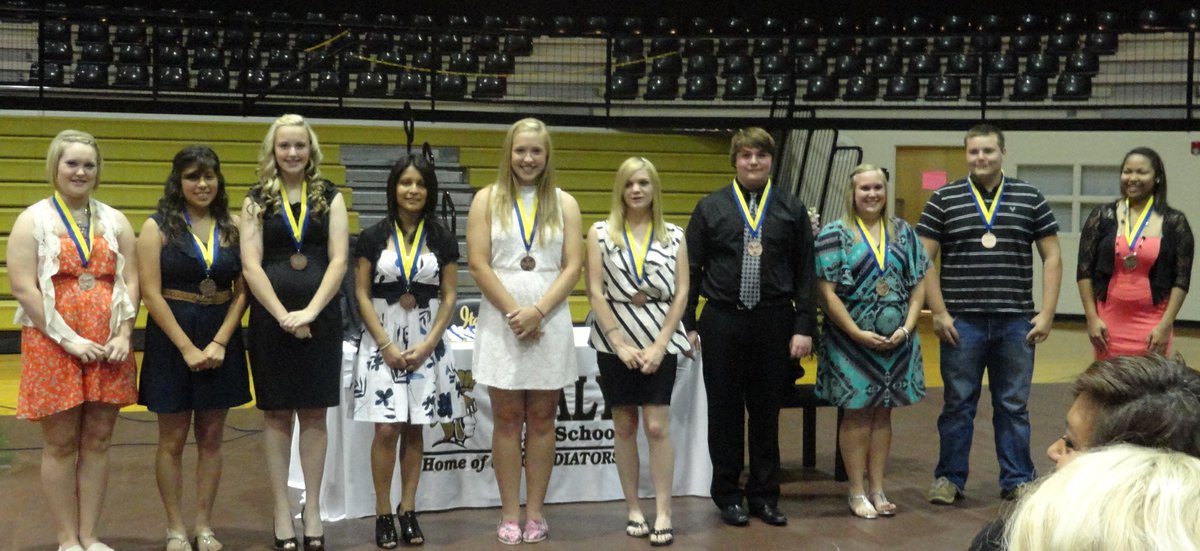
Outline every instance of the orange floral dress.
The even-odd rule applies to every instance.
[[[21,352],[22,366],[16,417],[35,420],[76,407],[86,401],[124,406],[136,402],[136,365],[132,349],[124,362],[97,361],[85,364],[63,348],[39,329],[26,326],[22,328]],[[103,237],[98,235],[93,242],[93,256],[85,270],[70,236],[59,236],[59,271],[51,277],[54,286],[55,308],[65,323],[81,337],[102,345],[109,340],[114,278],[116,274],[116,255]],[[80,288],[77,277],[85,271],[93,275],[97,282],[92,289],[85,291]]]

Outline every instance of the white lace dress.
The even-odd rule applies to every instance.
[[[476,382],[492,387],[517,390],[557,390],[574,383],[577,376],[576,356],[569,307],[565,301],[546,312],[541,326],[544,333],[540,338],[518,340],[509,328],[505,315],[485,298],[481,301],[477,319],[472,371]],[[562,234],[546,235],[544,241],[535,240],[529,253],[537,262],[533,271],[522,270],[519,263],[526,253],[518,225],[514,219],[509,231],[504,231],[498,221],[494,220],[491,226],[491,265],[500,281],[520,306],[532,305],[545,294],[562,267]],[[526,209],[532,208],[534,188],[520,189],[520,197]]]

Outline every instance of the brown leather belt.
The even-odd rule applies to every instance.
[[[175,300],[203,305],[214,305],[228,303],[232,298],[232,290],[226,290],[220,291],[210,296],[173,289],[162,289],[161,294],[164,299]]]

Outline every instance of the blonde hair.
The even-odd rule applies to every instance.
[[[538,239],[541,243],[548,232],[557,233],[562,231],[562,212],[556,189],[556,179],[553,163],[553,149],[550,135],[544,123],[536,118],[524,118],[511,125],[502,144],[502,153],[496,180],[492,185],[492,192],[490,198],[490,207],[493,219],[498,220],[505,231],[511,230],[513,222],[513,201],[517,194],[518,182],[512,168],[512,149],[516,134],[524,132],[536,133],[545,146],[546,161],[544,168],[536,181],[536,191],[538,203],[538,209],[535,217],[538,229]]]
[[[868,163],[864,163],[855,167],[849,175],[849,183],[846,188],[845,203],[845,209],[842,216],[842,220],[855,240],[861,240],[856,219],[857,211],[855,200],[856,185],[854,181],[855,177],[861,174],[877,171],[883,176],[886,193],[889,182],[887,173],[880,167]],[[889,242],[894,238],[896,225],[894,220],[888,216],[886,200],[881,211],[881,219],[887,226],[887,235]]]
[[[82,144],[92,147],[95,153],[96,159],[95,184],[93,190],[99,188],[102,164],[101,153],[95,138],[91,134],[81,131],[68,129],[59,132],[49,145],[46,160],[46,171],[48,182],[57,190],[58,165],[64,152],[70,144]]]
[[[282,127],[296,126],[304,129],[307,135],[309,148],[309,158],[305,170],[305,177],[308,182],[308,201],[314,214],[322,212],[328,208],[325,196],[327,181],[321,175],[319,166],[323,158],[316,133],[302,116],[294,114],[285,114],[276,119],[270,127],[262,141],[258,157],[256,172],[258,183],[252,193],[257,190],[258,200],[263,208],[258,211],[259,218],[265,213],[273,212],[280,206],[281,198],[279,194],[281,183],[275,156],[275,139],[277,130]]]
[[[623,162],[618,169],[615,178],[609,215],[607,219],[609,236],[616,235],[624,230],[625,220],[625,206],[623,194],[627,184],[636,172],[645,170],[652,186],[651,195],[651,227],[657,241],[664,246],[670,244],[670,236],[667,232],[662,212],[662,195],[660,177],[654,165],[648,160],[642,157],[630,157]],[[620,249],[624,249],[624,240],[613,238],[612,242]]]
[[[1180,452],[1120,444],[1087,452],[1047,478],[1018,504],[1006,531],[1007,550],[1016,551],[1037,551],[1051,549],[1124,551],[1200,549],[1200,459]]]

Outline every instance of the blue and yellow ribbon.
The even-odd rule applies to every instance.
[[[94,234],[94,225],[88,219],[88,230],[87,235],[83,234],[58,191],[55,191],[54,198],[54,205],[69,233],[79,255],[84,269],[88,266],[92,253],[92,246]]]
[[[401,268],[403,277],[407,285],[411,285],[416,276],[417,266],[416,260],[425,240],[424,218],[417,226],[413,241],[412,249],[406,249],[400,226],[393,221],[394,232],[392,236],[397,253],[396,266]]]
[[[301,204],[299,216],[299,220],[293,215],[286,190],[286,186],[281,183],[280,190],[283,204],[281,209],[291,230],[291,235],[296,248],[297,252],[301,250],[304,237],[306,233],[309,221],[307,202],[307,179],[302,183],[301,190]]]
[[[740,191],[740,187],[735,180],[732,187],[734,196],[740,207],[740,211],[748,229],[752,239],[757,239],[761,231],[763,220],[763,215],[770,200],[772,183],[769,179],[762,193],[762,198],[758,205],[756,212],[752,213],[745,198]]]
[[[645,261],[648,256],[651,242],[654,234],[652,226],[649,228],[639,250],[636,245],[637,245],[636,239],[632,239],[632,232],[627,223],[624,225],[624,240],[628,250],[631,264],[634,268],[636,281],[639,285],[646,279],[645,270]]]
[[[219,238],[219,232],[218,225],[214,219],[207,245],[197,236],[193,233],[189,232],[193,238],[195,247],[201,256],[202,261],[204,265],[206,276],[211,275],[211,269],[219,254],[219,248],[217,245]],[[190,230],[192,223],[189,213],[185,211],[184,214]]]
[[[536,217],[538,206],[538,199],[535,195],[531,211],[526,213],[522,203],[519,199],[514,197],[514,208],[517,214],[518,222],[523,242],[528,256],[533,244],[533,237],[536,231],[537,222]]]
[[[874,241],[863,220],[859,217],[855,216],[858,227],[865,243],[867,243],[872,252],[876,264],[881,274],[886,270],[887,251],[887,225],[885,221],[881,219],[880,222],[881,238],[878,243]]]
[[[1126,221],[1125,234],[1130,252],[1134,251],[1136,245],[1149,221],[1151,213],[1153,209],[1154,197],[1151,196],[1144,207],[1136,224],[1133,221],[1130,217],[1130,209],[1129,200],[1125,198],[1125,215]]]
[[[996,193],[995,198],[990,206],[986,205],[976,186],[968,179],[969,188],[971,189],[976,207],[983,220],[986,232],[991,232],[994,222],[995,215],[1001,202],[1005,181],[1003,174],[1001,174],[1001,182]]]

